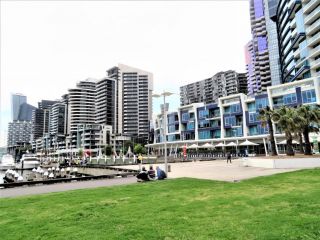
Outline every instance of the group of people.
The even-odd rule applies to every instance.
[[[156,168],[156,172],[153,168],[153,166],[150,166],[148,171],[143,165],[141,172],[137,175],[137,180],[140,181],[145,181],[160,180],[164,180],[166,177],[167,179],[167,175],[158,165]]]

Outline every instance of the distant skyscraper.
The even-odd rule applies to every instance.
[[[119,118],[117,131],[125,135],[142,139],[147,142],[149,131],[149,123],[152,117],[152,102],[153,80],[153,74],[149,72],[121,64],[108,70],[108,77],[113,78],[117,81],[117,88],[118,120]]]
[[[270,17],[276,22],[278,35],[280,56],[281,76],[282,82],[285,83],[317,76],[320,76],[320,0],[293,1],[279,0],[277,6],[277,12],[270,15]],[[273,4],[273,10],[276,4]]]
[[[204,102],[209,103],[216,103],[219,97],[227,96],[232,94],[241,93],[247,93],[247,81],[246,77],[244,73],[238,73],[234,71],[230,70],[224,72],[220,72],[216,74],[212,77],[201,81],[199,81],[186,85],[180,87],[180,102],[181,106],[188,105],[188,104]]]
[[[66,119],[66,110],[67,112],[66,106],[67,105],[62,102],[57,102],[51,106],[49,116],[49,133],[52,135],[64,135],[67,133],[66,128],[66,123],[65,125]]]
[[[12,121],[20,120],[17,118],[19,117],[20,107],[21,105],[27,102],[27,97],[21,94],[12,94],[11,98],[11,102],[12,108],[11,106],[12,116]]]
[[[275,85],[280,83],[279,76],[280,78],[278,63],[279,63],[278,56],[276,34],[276,27],[269,17],[269,13],[268,0],[250,0],[250,11],[251,27],[252,39],[246,46],[245,50],[247,71],[248,89],[248,94],[250,95],[258,93],[265,92],[268,86]]]

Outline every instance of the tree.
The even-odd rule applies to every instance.
[[[272,120],[274,113],[274,112],[269,106],[265,106],[267,107],[263,109],[260,109],[258,118],[262,123],[263,125],[267,125],[269,130],[270,139],[271,147],[271,154],[272,156],[276,156],[277,154],[275,142],[274,135],[273,125]]]
[[[319,130],[318,126],[320,123],[320,109],[317,107],[313,107],[309,105],[302,105],[304,106],[300,106],[297,110],[298,115],[303,118],[303,119],[300,124],[301,124],[302,132],[305,142],[305,155],[312,155],[311,142],[310,144],[309,133],[312,132],[318,132]]]
[[[136,144],[134,148],[134,152],[137,154],[145,154],[146,152],[145,146],[144,148],[141,144]]]
[[[83,150],[84,149],[79,149],[78,154],[80,158],[83,158],[84,153]],[[71,152],[71,154],[72,154],[72,153]]]
[[[289,156],[294,156],[294,151],[292,143],[293,139],[293,135],[299,131],[298,127],[297,126],[297,121],[301,121],[300,120],[295,109],[286,107],[287,106],[284,106],[279,109],[275,110],[273,115],[272,118],[275,123],[276,123],[278,128],[285,133],[286,140],[287,144],[286,154]]]
[[[108,156],[112,155],[112,146],[108,145],[106,145],[103,150],[103,153]]]

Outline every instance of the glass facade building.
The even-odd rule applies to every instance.
[[[279,48],[280,56],[281,76],[282,83],[285,83],[317,76],[320,74],[320,0],[307,0],[303,1],[293,0],[279,0],[277,7],[276,14],[271,16],[272,20],[276,22],[278,35]]]
[[[249,95],[258,94],[266,91],[267,87],[272,85],[276,85],[280,83],[279,59],[277,38],[276,31],[276,25],[269,17],[269,6],[267,0],[250,0],[250,16],[251,24],[252,40],[245,46],[245,53],[248,85],[247,86]]]

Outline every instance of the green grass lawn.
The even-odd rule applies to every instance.
[[[320,239],[320,169],[316,170],[307,170],[258,178],[237,183],[229,183],[205,180],[185,179],[180,179],[105,188],[90,189],[6,199],[0,199],[0,239],[128,239],[255,239],[299,239],[303,240],[314,239]]]

